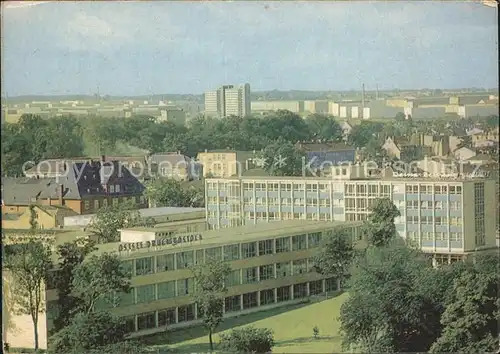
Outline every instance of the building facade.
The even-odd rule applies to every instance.
[[[355,243],[359,240],[362,223],[289,221],[246,226],[227,230],[216,230],[183,234],[173,236],[163,234],[162,230],[151,229],[143,231],[142,235],[133,237],[134,241],[101,245],[97,253],[107,252],[117,253],[132,274],[132,291],[128,294],[111,294],[108,299],[103,298],[96,307],[109,309],[115,314],[126,319],[127,331],[136,336],[193,325],[200,323],[198,309],[192,297],[195,286],[191,267],[196,264],[202,264],[209,259],[219,259],[228,262],[232,270],[226,280],[227,291],[223,309],[225,316],[234,316],[303,301],[308,297],[338,290],[340,285],[337,279],[320,275],[314,271],[312,259],[322,239],[341,230]],[[47,329],[52,328],[52,321],[57,310],[57,292],[49,289],[46,294],[47,302]],[[118,307],[111,301],[116,295],[120,298]]]
[[[220,117],[233,116],[244,117],[251,114],[251,108],[250,85],[247,83],[236,87],[233,85],[224,85],[215,90],[205,92],[205,113],[207,116]]]
[[[451,178],[398,178],[400,177],[345,180],[336,178],[248,177],[206,180],[206,210],[208,227],[215,229],[280,220],[351,221],[359,221],[366,220],[371,206],[380,198],[390,198],[402,214],[395,221],[397,231],[401,237],[412,240],[425,252],[448,255],[461,253],[495,246],[496,210],[495,180],[489,179],[462,179],[456,176]]]

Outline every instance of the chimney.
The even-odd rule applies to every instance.
[[[60,183],[58,193],[59,201],[59,205],[64,205],[64,199],[63,201],[64,192],[65,188],[64,190],[64,186],[65,185],[61,184]]]

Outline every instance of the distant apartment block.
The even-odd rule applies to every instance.
[[[216,229],[251,224],[264,223],[275,220],[354,221],[366,220],[371,206],[380,198],[390,198],[402,214],[395,221],[398,234],[403,238],[411,240],[425,252],[441,256],[445,259],[477,250],[496,247],[496,188],[494,179],[456,177],[451,178],[399,177],[395,175],[385,178],[365,178],[353,179],[350,171],[343,170],[341,176],[346,179],[332,178],[273,177],[247,177],[206,180],[207,222],[210,228]]]
[[[251,114],[251,108],[250,85],[247,83],[235,87],[234,85],[224,85],[215,90],[205,92],[205,116],[224,117],[234,115],[234,116],[243,117],[247,116]]]

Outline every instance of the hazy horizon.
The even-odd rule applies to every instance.
[[[2,96],[18,96],[93,95],[98,89],[102,95],[119,96],[144,96],[158,94],[198,95],[225,83],[250,83],[253,91],[360,91],[363,82],[367,91],[374,91],[377,85],[380,91],[406,90],[498,87],[497,8],[470,2],[349,2],[325,3],[283,2],[237,2],[128,2],[124,3],[94,2],[68,3],[38,2],[19,4],[12,2],[2,3],[3,48],[2,59]]]

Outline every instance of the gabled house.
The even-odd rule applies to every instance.
[[[426,155],[430,155],[432,152],[431,148],[414,143],[402,138],[388,137],[382,146],[382,147],[387,153],[389,157],[396,158],[400,160],[413,160],[418,159]]]
[[[465,161],[475,156],[476,156],[476,151],[467,147],[463,147],[456,149],[453,153],[454,157],[458,160],[461,161]]]
[[[13,212],[2,213],[2,229],[9,229],[24,230],[31,229],[32,225],[32,221],[34,221],[37,229],[54,229],[63,227],[64,223],[64,218],[66,217],[78,215],[75,211],[65,206],[47,205],[33,205],[33,209],[27,208],[19,213]]]
[[[58,166],[58,174],[51,172],[50,177],[37,175],[30,178],[8,178],[2,179],[2,212],[8,212],[23,213],[31,204],[65,206],[80,214],[89,214],[94,213],[101,207],[122,202],[127,200],[134,201],[140,206],[147,207],[143,195],[144,187],[139,181],[127,168],[120,165],[118,161],[88,161],[84,162],[65,162]]]
[[[158,177],[173,178],[182,181],[200,180],[202,176],[202,165],[190,158],[177,152],[178,153],[170,153],[162,153],[154,154],[149,157],[148,162],[150,169],[152,175]]]

